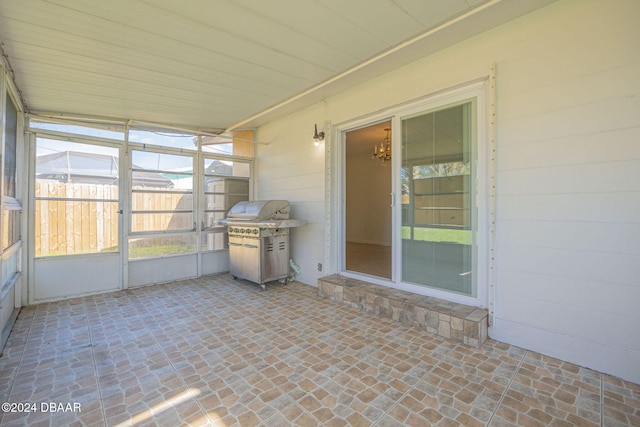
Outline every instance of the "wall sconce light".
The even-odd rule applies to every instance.
[[[314,142],[314,146],[318,147],[325,137],[325,135],[324,131],[318,133],[317,124],[315,124],[315,132],[313,138]]]

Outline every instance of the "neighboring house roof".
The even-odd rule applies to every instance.
[[[218,160],[213,160],[210,165],[206,168],[205,173],[207,175],[211,174],[214,175],[220,175],[229,176],[233,175],[233,169],[232,165],[223,162]]]
[[[36,178],[54,180],[71,183],[100,184],[118,183],[119,175],[117,158],[111,155],[71,151],[64,151],[36,157]],[[146,172],[137,170],[132,173],[132,186],[157,187],[173,187],[173,181],[159,173],[153,172]],[[140,168],[133,165],[136,170]]]

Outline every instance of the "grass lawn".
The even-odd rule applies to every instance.
[[[176,244],[172,245],[159,245],[141,246],[137,247],[133,246],[129,248],[129,259],[139,258],[156,257],[164,255],[168,255],[188,253],[192,253],[196,251],[195,245],[183,244]]]
[[[414,227],[413,230],[414,233],[413,240],[432,242],[444,242],[468,245],[472,245],[472,234],[471,230],[442,229],[436,228],[418,227]],[[402,239],[411,240],[411,227],[407,226],[402,226]]]

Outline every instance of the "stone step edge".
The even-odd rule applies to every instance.
[[[408,292],[338,275],[332,275],[318,279],[318,295],[333,301],[349,305],[361,311],[371,313],[392,319],[401,323],[417,327],[435,335],[468,345],[472,347],[479,347],[486,341],[488,334],[488,313],[486,309],[464,305]],[[458,315],[455,311],[462,311],[463,315]]]

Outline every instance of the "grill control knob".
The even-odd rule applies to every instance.
[[[240,229],[240,233],[245,233],[246,230],[244,229]]]
[[[252,233],[253,231],[253,234],[258,234],[258,229],[253,229]]]

